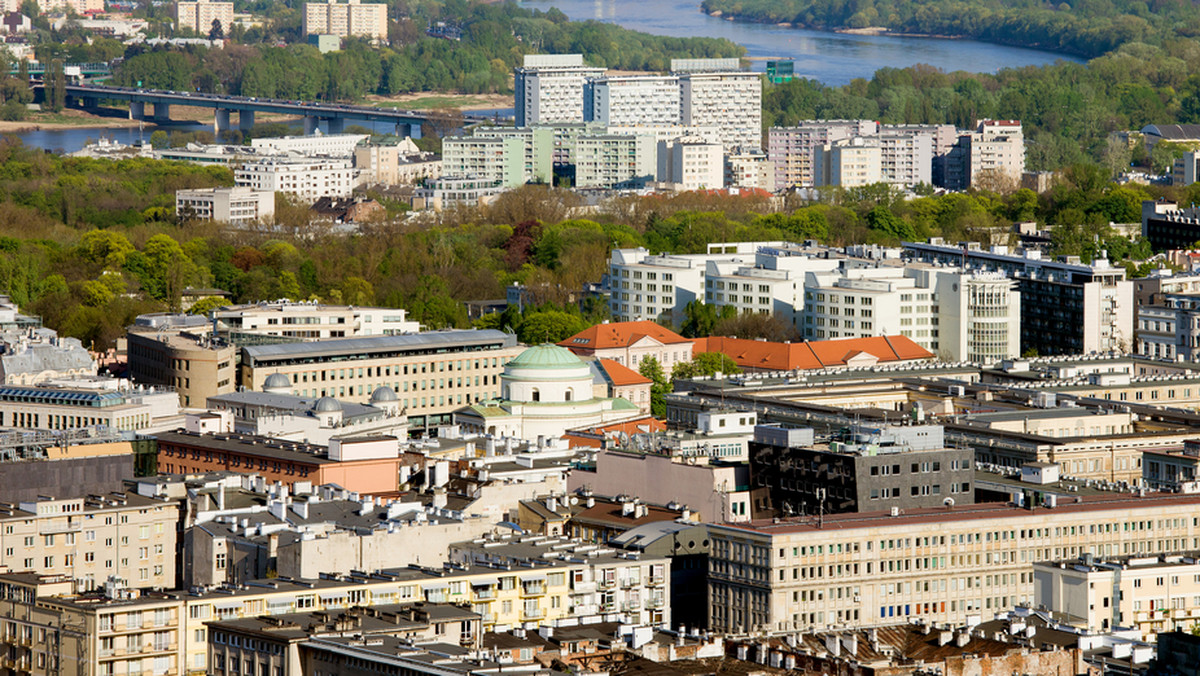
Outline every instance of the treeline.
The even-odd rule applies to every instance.
[[[451,0],[442,5],[422,2],[419,14],[395,21],[390,47],[376,48],[361,40],[347,40],[344,50],[323,54],[305,43],[279,47],[274,41],[252,43],[253,36],[268,40],[270,33],[243,36],[245,44],[228,45],[224,48],[153,49],[132,45],[115,74],[115,82],[128,87],[141,82],[143,87],[303,100],[354,100],[370,94],[389,95],[413,91],[452,90],[468,93],[511,92],[511,73],[526,53],[583,53],[589,64],[627,70],[665,70],[671,58],[741,56],[745,49],[724,39],[659,37],[595,21],[573,22],[556,9],[545,12],[523,9],[512,2],[493,4]],[[424,26],[443,17],[464,29],[461,42],[427,37]]]
[[[856,0],[852,3],[841,0],[704,0],[702,6],[705,10],[756,22],[783,23],[825,29],[884,27],[896,32],[963,37],[1092,57],[1099,56],[1129,42],[1151,42],[1163,44],[1200,35],[1200,10],[1194,4],[1172,0],[1078,0],[1053,4],[1030,0]]]
[[[1073,166],[1054,189],[1041,197],[1025,189],[1005,196],[983,192],[927,196],[907,201],[885,186],[830,192],[813,204],[789,199],[780,210],[766,195],[731,196],[688,193],[673,196],[623,197],[607,202],[587,219],[570,218],[579,198],[564,190],[532,185],[503,195],[486,208],[449,211],[436,225],[373,224],[352,236],[333,236],[319,226],[303,227],[305,209],[281,203],[283,227],[237,231],[212,223],[177,221],[165,201],[174,187],[228,182],[220,170],[158,163],[62,160],[9,145],[0,148],[0,287],[53,328],[107,348],[137,313],[178,307],[181,290],[188,286],[214,286],[230,291],[239,303],[279,297],[402,307],[429,327],[468,326],[464,301],[502,298],[513,282],[525,285],[536,312],[488,319],[489,326],[508,326],[533,343],[548,340],[606,316],[602,302],[578,308],[578,293],[585,283],[601,281],[611,248],[643,246],[653,252],[702,253],[710,242],[815,239],[834,245],[896,242],[940,235],[948,240],[1005,241],[1013,221],[1055,222],[1055,252],[1089,256],[1105,247],[1116,260],[1137,259],[1146,246],[1117,237],[1107,223],[1136,221],[1142,199],[1168,197],[1186,201],[1200,199],[1200,191],[1116,186],[1107,182],[1105,171],[1092,165]],[[696,316],[694,333],[740,318]],[[768,323],[752,326],[734,322],[738,335],[778,330]]]
[[[791,125],[803,119],[865,118],[891,123],[950,123],[968,129],[979,119],[1017,119],[1024,123],[1028,169],[1051,170],[1083,162],[1102,163],[1115,173],[1136,160],[1136,149],[1108,143],[1111,132],[1137,130],[1151,123],[1200,122],[1200,75],[1200,46],[1194,40],[1178,40],[1159,47],[1138,43],[1124,45],[1114,52],[1082,64],[1061,62],[1050,66],[1000,70],[997,74],[949,73],[924,65],[901,69],[887,68],[877,71],[870,80],[859,79],[841,87],[830,87],[812,80],[796,80],[764,90],[764,125]]]

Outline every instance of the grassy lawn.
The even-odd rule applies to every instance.
[[[489,102],[488,98],[468,95],[430,95],[401,102],[385,101],[374,104],[379,107],[401,108],[407,110],[421,110],[445,108],[460,108],[470,106],[482,107],[487,106]]]

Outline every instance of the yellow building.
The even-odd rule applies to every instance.
[[[343,2],[330,0],[326,2],[310,2],[304,4],[303,29],[305,35],[317,35],[326,34],[341,37],[364,37],[374,39],[387,39],[387,5],[380,3],[362,3],[358,0],[347,0]]]
[[[223,33],[228,34],[234,22],[234,4],[230,2],[216,2],[208,0],[200,0],[192,1],[180,0],[177,4],[177,29],[189,29],[207,36],[213,29],[215,21],[219,23]]]

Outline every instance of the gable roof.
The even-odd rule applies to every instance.
[[[802,370],[844,366],[855,364],[931,359],[934,355],[905,336],[888,336],[782,343],[714,336],[695,340],[694,353],[711,352],[724,353],[742,368],[762,370]]]
[[[574,350],[589,350],[627,347],[646,337],[649,337],[663,344],[676,344],[692,342],[671,330],[650,321],[642,321],[609,323],[596,325],[582,331],[558,343],[558,345]]]
[[[613,360],[607,359],[600,359],[596,361],[604,372],[609,381],[615,386],[626,386],[633,385],[650,384],[652,381],[648,378],[633,370],[620,364]]]

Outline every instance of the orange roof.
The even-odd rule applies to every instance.
[[[691,341],[652,321],[635,321],[601,324],[595,325],[562,341],[557,345],[571,349],[589,350],[626,347],[647,336],[665,344],[685,343]]]
[[[695,340],[694,354],[705,352],[722,352],[743,368],[765,370],[801,370],[843,366],[859,360],[885,362],[930,359],[935,356],[905,336],[886,336],[789,343],[781,343],[715,336]]]
[[[653,383],[650,379],[631,369],[620,364],[613,360],[607,359],[599,359],[598,362],[601,368],[606,374],[614,386],[624,386],[646,384]]]
[[[666,430],[666,423],[649,415],[645,417],[622,421],[609,424],[571,430],[566,432],[562,438],[567,440],[575,447],[583,447],[602,448],[603,440],[615,437],[622,433],[628,436],[645,433],[661,432]]]

